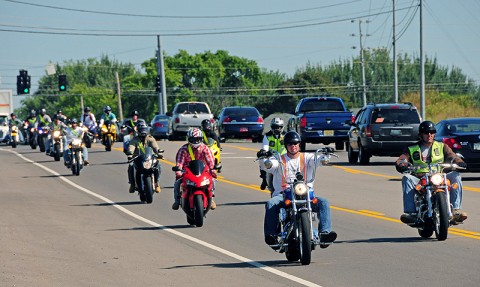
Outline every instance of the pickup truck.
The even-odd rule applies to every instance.
[[[203,102],[178,102],[174,107],[172,112],[168,112],[166,115],[172,117],[172,139],[179,139],[183,136],[184,137],[189,129],[194,127],[201,128],[201,122],[205,119],[207,119],[214,123],[213,115],[207,103]]]
[[[335,150],[343,150],[346,142],[348,141],[348,132],[354,116],[352,112],[347,109],[342,99],[337,97],[322,96],[316,97],[309,97],[301,99],[298,103],[292,115],[288,121],[288,131],[293,130],[299,133],[302,140],[300,146],[300,151],[305,151],[306,143],[319,143],[326,144],[335,143]]]

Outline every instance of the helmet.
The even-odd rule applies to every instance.
[[[33,108],[30,112],[30,116],[34,117],[35,115],[36,117],[36,112]]]
[[[194,147],[198,147],[201,143],[203,139],[203,134],[201,130],[197,128],[191,128],[187,133],[188,142]]]
[[[284,137],[284,145],[286,146],[290,144],[297,144],[301,142],[301,138],[299,134],[297,132],[293,131],[290,131],[286,133]]]
[[[44,108],[42,108],[40,112],[41,115],[45,115],[46,113],[46,109]]]
[[[284,121],[280,118],[277,117],[273,118],[270,125],[271,129],[274,133],[279,134],[283,131],[284,125]]]
[[[148,135],[148,126],[142,124],[138,126],[138,134],[139,136],[144,138],[145,137]]]
[[[77,124],[78,122],[79,121],[75,118],[72,118],[70,121],[71,124]]]
[[[139,116],[139,114],[137,110],[134,110],[131,114],[132,118],[134,116]]]
[[[56,115],[54,115],[52,119],[53,120],[57,120],[60,118]]]
[[[107,111],[111,111],[112,110],[110,106],[108,106],[108,105],[104,107],[104,111],[106,114]]]
[[[427,134],[428,133],[436,133],[436,130],[435,125],[433,122],[429,121],[423,121],[419,126],[419,133]]]
[[[202,129],[205,130],[210,130],[208,131],[212,130],[212,124],[210,120],[208,119],[204,119],[201,123]]]
[[[57,110],[57,114],[61,114],[62,112],[62,110]]]
[[[88,106],[84,108],[84,112],[87,113],[91,111],[90,106],[89,108]]]
[[[11,117],[15,116],[17,116],[13,113],[10,114]]]

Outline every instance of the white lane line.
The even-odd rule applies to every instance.
[[[132,217],[154,227],[159,228],[165,231],[213,250],[235,259],[239,261],[253,266],[297,283],[307,286],[318,287],[322,287],[322,286],[295,276],[278,270],[229,251],[209,243],[169,228],[141,216],[117,204],[111,200],[103,196],[89,190],[73,182],[51,169],[41,164],[35,162],[29,159],[15,151],[7,150],[9,149],[0,148],[0,150],[10,152],[15,154],[24,160],[31,163],[56,176],[63,181],[68,184],[111,205],[119,210]]]

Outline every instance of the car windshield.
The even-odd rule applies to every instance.
[[[191,113],[208,114],[209,112],[207,107],[205,104],[189,103],[184,103],[178,105],[176,110],[178,114],[179,113],[189,114]]]
[[[301,111],[303,112],[318,111],[344,111],[344,107],[340,101],[332,100],[316,100],[312,101],[309,101],[304,104]]]
[[[259,114],[259,112],[255,109],[246,108],[243,108],[239,109],[226,109],[224,115],[229,117],[234,116],[245,117],[258,116]]]
[[[453,133],[472,133],[472,132],[476,133],[480,132],[480,122],[469,122],[465,123],[459,123],[451,124],[447,126],[447,130],[448,130]]]
[[[420,119],[418,114],[416,110],[412,109],[377,109],[373,111],[371,123],[394,123],[415,124],[420,123]]]
[[[160,115],[161,116],[157,116],[159,115],[155,116],[154,121],[163,121],[168,120],[168,116]]]

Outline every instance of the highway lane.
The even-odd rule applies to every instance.
[[[171,210],[173,174],[170,170],[174,155],[181,143],[160,141],[160,145],[166,150],[162,176],[162,193],[156,195],[152,205],[138,204],[138,197],[128,193],[125,158],[120,151],[105,152],[98,146],[92,148],[90,157],[92,165],[84,169],[79,177],[66,176],[67,179],[115,202],[121,207],[168,229],[154,227],[141,219],[132,217],[97,198],[67,184],[30,163],[14,160],[22,168],[21,177],[15,169],[9,170],[11,176],[22,180],[7,181],[14,187],[6,190],[30,189],[29,185],[38,187],[43,182],[55,189],[39,197],[48,196],[43,202],[49,206],[69,202],[64,211],[73,210],[70,216],[79,212],[74,218],[85,225],[64,233],[49,231],[58,236],[78,236],[93,241],[104,250],[128,254],[128,259],[115,266],[115,271],[107,275],[97,273],[89,277],[98,281],[82,281],[105,286],[110,282],[127,285],[141,275],[139,265],[156,262],[150,268],[152,274],[144,275],[137,282],[154,282],[148,280],[161,280],[167,285],[177,282],[176,286],[184,286],[199,276],[212,280],[219,285],[240,286],[258,284],[296,286],[299,279],[322,286],[419,286],[428,282],[442,286],[449,283],[475,287],[478,280],[479,233],[478,212],[475,208],[479,204],[478,191],[474,190],[480,186],[476,176],[467,174],[465,184],[473,191],[465,191],[465,207],[470,216],[466,223],[455,228],[459,230],[444,242],[419,239],[416,230],[399,223],[398,217],[401,213],[401,196],[399,175],[391,165],[393,158],[375,158],[371,167],[349,166],[342,151],[334,166],[320,168],[316,184],[317,194],[324,195],[331,201],[334,227],[339,234],[338,243],[325,250],[315,250],[311,266],[303,266],[286,262],[284,255],[273,252],[263,242],[263,205],[269,195],[258,190],[258,168],[254,158],[258,145],[244,142],[230,142],[223,145],[224,170],[218,183],[216,200],[218,209],[207,215],[204,228],[187,227],[183,212]],[[65,247],[58,257],[76,254],[82,259],[76,266],[79,274],[61,279],[53,277],[51,282],[67,282],[71,278],[80,278],[86,270],[95,273],[88,263],[99,256],[88,248],[83,252]],[[69,175],[68,169],[39,152],[33,152],[22,145],[17,151],[62,175]],[[1,207],[0,227],[10,232],[16,225],[3,216],[11,207],[11,202]],[[214,245],[215,250],[167,231],[177,231]],[[26,276],[12,267],[1,276],[7,278]],[[35,267],[45,257],[37,256],[24,261],[32,260]],[[87,224],[92,217],[97,218],[101,225]],[[264,265],[284,273],[277,274],[272,270],[258,268]],[[113,236],[118,244],[110,247],[109,238]],[[96,230],[79,236],[75,231]],[[5,197],[4,180],[3,175],[1,198]],[[23,208],[33,208],[30,198]],[[152,244],[138,244],[132,237]],[[46,247],[29,243],[33,249]],[[45,222],[44,229],[56,228]],[[0,166],[4,171],[6,162],[1,160]],[[1,151],[2,160],[9,153]],[[7,255],[2,246],[2,259]],[[241,263],[243,258],[253,262]],[[294,278],[284,278],[288,273]],[[32,196],[22,193],[27,199]]]

